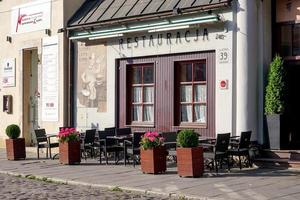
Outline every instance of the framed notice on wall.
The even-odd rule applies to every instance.
[[[4,59],[2,65],[2,86],[5,87],[15,87],[16,83],[16,79],[15,64],[15,58],[11,58],[13,59]]]
[[[58,63],[58,36],[48,37],[43,39],[42,54],[42,90],[41,94],[42,100],[42,121],[53,122],[58,121],[58,114],[59,110],[58,99],[59,84]]]

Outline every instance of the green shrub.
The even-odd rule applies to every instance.
[[[178,146],[185,148],[196,147],[198,146],[198,134],[193,131],[195,130],[191,130],[187,129],[188,130],[183,130],[178,133],[177,138],[177,142]]]
[[[20,135],[20,131],[21,133],[19,126],[15,124],[10,124],[12,125],[7,126],[6,131],[7,136],[11,139],[17,139]]]
[[[284,64],[282,58],[279,56],[277,54],[270,65],[270,67],[268,77],[268,83],[266,88],[265,101],[265,114],[282,114],[284,110],[284,99],[285,93],[284,95],[285,87],[285,75],[286,75],[283,64]]]

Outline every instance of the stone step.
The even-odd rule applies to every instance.
[[[286,169],[289,168],[296,169],[300,169],[300,161],[298,160],[292,160],[285,158],[256,158],[254,161],[255,164],[260,167],[271,168],[282,168]]]

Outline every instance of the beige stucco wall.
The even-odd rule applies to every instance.
[[[299,21],[300,19],[300,1],[298,0],[276,0],[276,22],[280,22],[295,21]]]
[[[24,49],[37,48],[39,56],[41,59],[42,38],[49,37],[49,36],[45,34],[45,30],[37,31],[23,34],[11,35],[11,8],[25,3],[34,2],[29,0],[11,0],[0,2],[0,18],[1,22],[0,31],[0,58],[1,62],[5,58],[16,58],[16,87],[4,88],[0,85],[0,103],[1,107],[0,112],[0,147],[4,145],[4,139],[6,138],[5,131],[5,127],[9,124],[13,123],[18,124],[22,128],[23,123],[22,121],[24,113],[22,113],[23,107],[22,98],[23,92],[22,88],[23,72],[22,50]],[[39,126],[46,129],[47,132],[57,132],[59,126],[63,125],[64,121],[64,112],[65,108],[64,97],[65,89],[63,84],[64,80],[65,69],[67,58],[67,43],[63,33],[57,33],[57,30],[65,26],[69,17],[76,11],[84,0],[63,0],[59,1],[51,1],[51,30],[52,36],[58,35],[59,41],[58,47],[59,55],[58,59],[59,65],[59,122],[41,122],[41,110],[39,110]],[[3,102],[2,96],[7,94],[8,95],[13,95],[13,114],[7,114],[1,111]],[[10,43],[5,40],[7,36],[12,36],[12,42]],[[39,88],[41,84],[40,64],[39,67]],[[2,73],[0,69],[0,78]]]

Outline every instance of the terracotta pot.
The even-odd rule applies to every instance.
[[[166,159],[167,153],[165,147],[156,147],[152,149],[142,150],[141,148],[141,168],[143,173],[148,173],[153,174],[164,173],[166,170]]]
[[[80,164],[81,160],[80,147],[80,141],[74,141],[70,142],[64,142],[59,144],[59,160],[61,164],[70,164],[68,165],[76,164]]]
[[[203,149],[202,147],[194,147],[192,148],[177,148],[177,164],[178,172],[179,176],[184,177],[199,177],[203,175],[204,169]]]
[[[6,145],[7,159],[10,160],[16,160],[25,159],[26,157],[25,143],[25,139],[23,138],[18,138],[16,139],[6,139]]]

